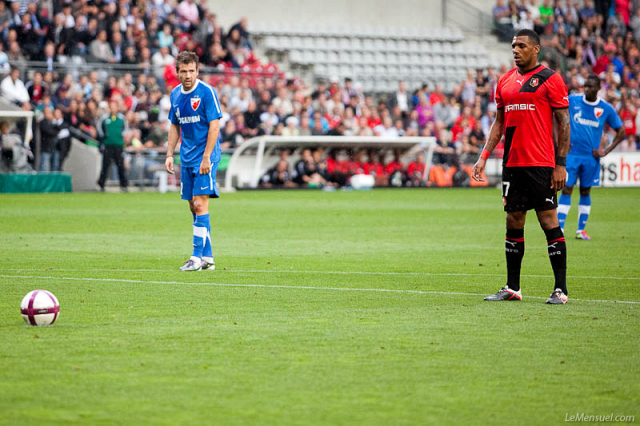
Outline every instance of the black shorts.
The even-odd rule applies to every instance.
[[[502,193],[503,197],[504,211],[508,212],[527,211],[533,209],[537,211],[551,210],[557,208],[557,194],[551,187],[553,168],[549,167],[504,167],[502,175]]]

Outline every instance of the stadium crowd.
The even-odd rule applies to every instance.
[[[221,122],[224,149],[233,149],[245,140],[258,135],[335,135],[376,137],[434,136],[438,144],[434,158],[444,177],[430,176],[414,179],[423,159],[411,158],[413,168],[401,163],[398,153],[388,151],[324,152],[320,150],[304,151],[300,161],[291,165],[285,152],[279,164],[262,177],[263,186],[342,185],[350,174],[362,172],[376,175],[376,184],[451,185],[456,172],[475,161],[496,114],[494,95],[498,79],[509,67],[468,70],[467,78],[447,94],[440,86],[425,85],[411,93],[401,80],[393,93],[364,93],[360,84],[353,79],[321,81],[310,86],[300,79],[284,77],[275,64],[260,62],[254,55],[245,17],[225,32],[216,21],[216,15],[207,9],[206,2],[159,0],[136,1],[93,1],[89,0],[53,2],[52,8],[31,0],[0,2],[0,67],[6,74],[0,85],[2,96],[23,108],[41,111],[42,169],[61,169],[68,148],[61,142],[77,129],[92,138],[99,138],[98,120],[108,109],[108,100],[117,100],[129,126],[123,142],[131,154],[166,149],[170,90],[178,84],[173,60],[179,51],[193,49],[210,72],[201,72],[201,78],[215,86],[224,113]],[[629,1],[618,0],[609,8],[594,8],[590,1],[544,0],[539,6],[536,0],[498,1],[493,11],[496,25],[505,31],[531,27],[541,34],[541,61],[562,74],[571,93],[579,92],[588,73],[595,72],[603,81],[600,96],[613,104],[621,115],[628,139],[618,149],[635,150],[640,126],[637,110],[640,105],[640,10],[632,13]],[[102,69],[62,74],[52,64],[80,61],[128,65],[121,73],[106,74]],[[44,69],[36,72],[26,69],[25,60],[40,61]]]

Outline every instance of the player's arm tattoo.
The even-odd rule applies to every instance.
[[[616,148],[615,147],[625,138],[625,131],[624,126],[620,126],[616,131],[616,135],[615,135],[614,139],[610,145],[606,147],[604,152],[605,154],[606,155]]]
[[[498,144],[503,136],[504,118],[504,109],[501,108],[497,110],[496,118],[494,122],[491,127],[487,141],[484,147],[487,151],[492,152]]]
[[[558,145],[556,155],[556,157],[566,157],[568,153],[570,146],[570,119],[569,112],[568,108],[564,108],[560,109],[554,109],[554,115],[557,125],[557,139]]]

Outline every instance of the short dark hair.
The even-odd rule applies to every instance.
[[[588,81],[590,80],[594,82],[599,86],[601,83],[601,81],[599,77],[595,74],[592,73],[587,76],[586,81]]]
[[[198,67],[198,57],[195,52],[185,50],[179,53],[176,59],[176,70],[180,71],[179,70],[180,64],[186,64],[195,63],[197,69]]]
[[[532,43],[537,46],[541,45],[540,44],[540,38],[538,34],[534,31],[529,29],[520,29],[522,30],[518,30],[515,34],[515,37],[523,36],[527,36]]]

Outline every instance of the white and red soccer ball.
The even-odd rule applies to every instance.
[[[21,303],[21,314],[27,325],[36,326],[48,326],[53,324],[59,316],[59,303],[56,297],[51,293],[45,290],[33,290],[24,297]]]

